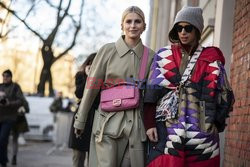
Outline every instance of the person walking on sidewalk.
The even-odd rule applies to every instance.
[[[74,126],[73,128],[74,120],[74,116],[72,121],[72,125],[69,137],[69,148],[73,148],[73,167],[84,167],[85,162],[87,159],[87,163],[88,165],[88,160],[86,157],[86,155],[89,151],[90,144],[90,140],[92,129],[93,122],[95,111],[98,107],[99,103],[99,97],[97,97],[92,106],[88,115],[88,116],[85,128],[83,133],[80,138],[76,138],[76,136],[74,133]],[[87,77],[89,74],[90,68],[93,61],[96,55],[96,53],[91,53],[87,58],[81,66],[80,71],[77,72],[75,78],[75,84],[76,88],[75,90],[75,94],[78,99],[81,99],[83,95],[84,89],[86,83]],[[80,104],[80,100],[78,104]]]
[[[25,144],[25,140],[23,136],[24,133],[29,131],[29,127],[28,124],[25,114],[29,113],[29,106],[28,102],[24,96],[23,95],[22,103],[23,101],[21,108],[20,106],[17,110],[18,113],[17,118],[12,128],[12,137],[13,135],[12,142],[12,146],[13,150],[11,162],[12,165],[16,165],[17,164],[18,146],[20,143],[20,141],[24,142],[21,144]]]
[[[62,111],[63,111],[63,92],[60,91],[56,93],[56,96],[51,104],[49,108],[51,112],[52,112],[55,116],[57,112]]]
[[[0,84],[0,163],[2,167],[6,167],[8,160],[8,148],[8,141],[11,129],[17,118],[17,110],[22,104],[23,95],[22,91],[20,87],[17,83],[12,82],[12,73],[10,70],[6,70],[2,73],[3,79],[3,83]]]
[[[101,91],[101,103],[105,103],[105,99],[107,100],[112,98],[113,102],[112,104],[107,106],[112,110],[105,110],[101,104],[95,113],[90,146],[89,165],[91,167],[95,167],[99,166],[104,167],[116,167],[121,166],[144,167],[144,141],[146,140],[146,136],[141,113],[141,108],[138,106],[131,107],[130,109],[125,109],[119,110],[119,108],[122,104],[122,100],[120,99],[113,99],[114,94],[105,96],[106,86],[112,88],[112,86],[117,86],[121,82],[134,79],[137,80],[144,77],[143,75],[147,76],[154,53],[152,50],[144,47],[140,37],[146,27],[144,14],[142,10],[134,5],[126,9],[123,13],[121,23],[121,28],[124,33],[115,43],[106,44],[100,48],[93,62],[80,106],[75,118],[74,126],[76,135],[80,136],[84,129],[89,111],[93,102],[103,85],[105,89]],[[119,94],[120,98],[127,96],[126,91],[121,94]],[[140,74],[141,67],[146,67]],[[139,62],[143,62],[143,66],[141,66]],[[117,106],[118,110],[115,110]]]
[[[202,9],[197,7],[184,7],[177,13],[173,27],[169,33],[169,39],[173,44],[160,49],[154,58],[149,79],[150,87],[146,90],[144,102],[145,124],[147,126],[147,134],[150,141],[147,159],[147,167],[211,167],[219,167],[220,163],[219,146],[219,132],[223,131],[226,125],[225,120],[232,108],[234,101],[233,93],[227,79],[224,67],[225,61],[224,56],[218,47],[208,47],[204,48],[200,46],[199,42],[203,28],[203,22]]]

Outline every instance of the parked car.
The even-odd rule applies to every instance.
[[[25,139],[44,140],[52,140],[53,138],[53,129],[54,125],[53,118],[53,113],[50,112],[49,107],[53,100],[53,98],[51,97],[44,97],[30,96],[26,96],[26,98],[29,104],[30,109],[30,113],[26,114],[27,121],[29,126],[30,131],[24,134]]]
[[[25,139],[40,140],[46,140],[50,141],[55,139],[62,135],[66,136],[65,132],[67,128],[68,127],[64,127],[67,126],[71,127],[68,125],[72,119],[72,113],[76,108],[76,104],[74,100],[70,99],[67,98],[63,99],[63,110],[60,112],[56,114],[57,113],[52,113],[49,108],[52,103],[54,99],[53,97],[46,97],[30,96],[26,96],[26,98],[29,104],[30,109],[30,113],[26,114],[27,121],[29,126],[29,132],[25,133],[24,135]],[[55,126],[58,127],[55,131]],[[67,119],[63,118],[66,116]]]

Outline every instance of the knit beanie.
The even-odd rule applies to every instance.
[[[204,26],[202,13],[202,9],[198,7],[196,7],[184,6],[177,14],[175,18],[175,20],[172,28],[170,32],[169,31],[169,36],[173,36],[174,30],[175,32],[174,27],[175,25],[180,22],[186,22],[191,24],[199,30],[200,34],[202,33]]]

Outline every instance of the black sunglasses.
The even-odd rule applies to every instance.
[[[191,25],[182,26],[180,25],[176,25],[176,28],[177,32],[180,32],[178,33],[182,32],[182,31],[184,27],[185,32],[190,33],[191,33],[194,27]]]

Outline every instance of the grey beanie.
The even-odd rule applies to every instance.
[[[169,35],[171,35],[170,33],[174,33],[173,30],[175,25],[180,22],[187,22],[191,24],[197,28],[199,31],[201,35],[202,32],[204,27],[204,23],[202,13],[202,9],[198,7],[196,7],[184,6],[177,14],[175,18],[175,20],[172,28],[170,32],[169,33]]]

